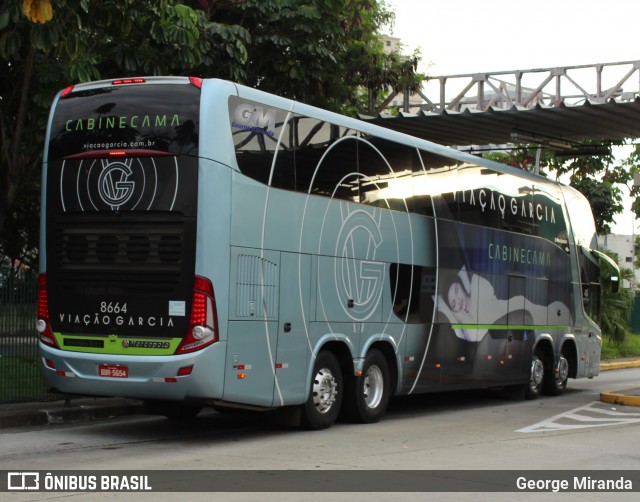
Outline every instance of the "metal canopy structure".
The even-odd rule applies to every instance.
[[[617,141],[627,138],[640,138],[640,60],[627,62],[553,68],[436,77],[429,80],[419,95],[423,101],[412,105],[405,99],[403,109],[396,115],[382,112],[374,116],[361,116],[367,121],[445,145],[479,145],[517,143],[538,144],[560,150],[570,149],[575,143],[585,140]]]

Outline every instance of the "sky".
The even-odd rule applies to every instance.
[[[409,51],[420,46],[423,59],[434,64],[427,70],[431,76],[448,75],[491,71],[541,68],[627,61],[640,59],[638,24],[640,20],[640,2],[636,0],[532,0],[385,0],[396,16],[393,36],[399,37]]]
[[[386,0],[387,5],[396,14],[395,24],[391,35],[400,38],[407,54],[420,47],[424,66],[419,70],[431,76],[466,74],[480,72],[507,71],[619,62],[640,60],[640,0],[533,0]],[[638,225],[628,212],[618,218],[613,232],[626,234],[640,233]]]

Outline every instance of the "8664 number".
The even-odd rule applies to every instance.
[[[114,314],[127,313],[127,303],[113,302],[102,301],[100,304],[100,312],[103,313]]]

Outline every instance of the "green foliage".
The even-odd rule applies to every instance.
[[[572,157],[570,152],[562,156],[556,156],[550,166],[555,170],[558,176],[566,174],[570,175],[570,184],[584,194],[589,201],[596,221],[596,229],[599,234],[605,234],[610,233],[610,228],[616,215],[620,214],[623,210],[621,185],[627,184],[631,179],[631,175],[624,165],[616,163],[610,146],[605,153],[601,153],[594,155],[589,154],[589,148],[595,149],[594,142],[584,141],[581,146],[576,148],[578,154]],[[587,153],[581,155],[581,150]]]
[[[610,267],[605,264],[601,269],[600,281],[602,285],[602,304],[600,324],[603,335],[619,345],[629,338],[630,332],[630,320],[633,307],[633,294],[631,290],[626,288],[620,288],[615,294],[611,289],[611,282],[610,278],[613,272]],[[633,271],[622,267],[620,270],[622,280],[628,280],[633,279]],[[608,255],[617,260],[615,254],[607,252]]]
[[[21,183],[21,189],[17,194],[14,204],[7,211],[4,225],[0,234],[0,259],[3,255],[13,263],[19,263],[37,270],[38,262],[39,227],[40,205],[40,169],[37,167],[30,170],[25,176]]]
[[[55,93],[69,84],[91,80],[148,74],[189,75],[194,68],[214,67],[220,76],[231,78],[243,76],[246,53],[243,44],[249,40],[248,32],[240,26],[231,27],[208,21],[203,11],[174,0],[103,0],[99,2],[84,0],[58,0],[53,2],[53,16],[51,21],[36,25],[23,15],[21,0],[10,0],[0,6],[0,147],[0,227],[2,231],[2,250],[13,257],[30,252],[32,248],[18,253],[15,249],[19,241],[30,247],[37,241],[37,223],[39,182],[24,181],[40,168],[48,112]]]
[[[251,41],[246,45],[247,55],[246,75],[242,82],[248,85],[328,109],[353,114],[371,109],[389,89],[416,91],[424,77],[416,73],[419,54],[406,58],[384,52],[381,29],[392,22],[394,16],[379,0],[247,0],[226,3],[214,0],[201,0],[208,15],[230,26],[244,26],[251,35]]]
[[[633,180],[635,175],[640,175],[640,145],[635,145],[629,156],[622,162],[622,166],[629,174],[630,180]],[[640,217],[640,185],[633,185],[631,188],[631,195],[633,198],[632,210],[637,217]]]
[[[381,28],[392,21],[393,16],[381,0],[186,0],[52,0],[52,18],[48,22],[38,13],[38,23],[31,22],[22,12],[23,0],[7,0],[0,7],[0,197],[0,230],[10,218],[18,226],[18,209],[38,212],[30,197],[20,203],[18,196],[21,189],[37,189],[38,183],[20,186],[26,175],[39,169],[49,108],[56,92],[70,84],[93,80],[144,75],[188,75],[228,79],[326,108],[354,114],[378,104],[389,89],[416,89],[423,77],[415,72],[419,58],[417,53],[407,59],[384,53],[380,38]],[[19,231],[37,236],[37,225]],[[34,240],[25,235],[24,240],[30,243]]]
[[[4,355],[0,360],[0,372],[3,376],[0,386],[0,403],[7,403],[16,401],[35,400],[47,399],[49,394],[44,386],[40,373],[39,361],[37,357]]]
[[[636,357],[640,356],[640,334],[633,334],[621,342],[617,342],[605,337],[603,341],[602,351],[601,355],[602,359],[610,359],[628,357]]]

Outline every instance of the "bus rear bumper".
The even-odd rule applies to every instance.
[[[182,355],[160,356],[128,356],[108,354],[94,354],[74,352],[53,348],[39,343],[41,369],[45,385],[61,392],[91,396],[112,396],[145,399],[179,400],[192,399],[218,399],[222,398],[224,379],[224,363],[226,348],[224,342],[218,342],[200,351]]]

